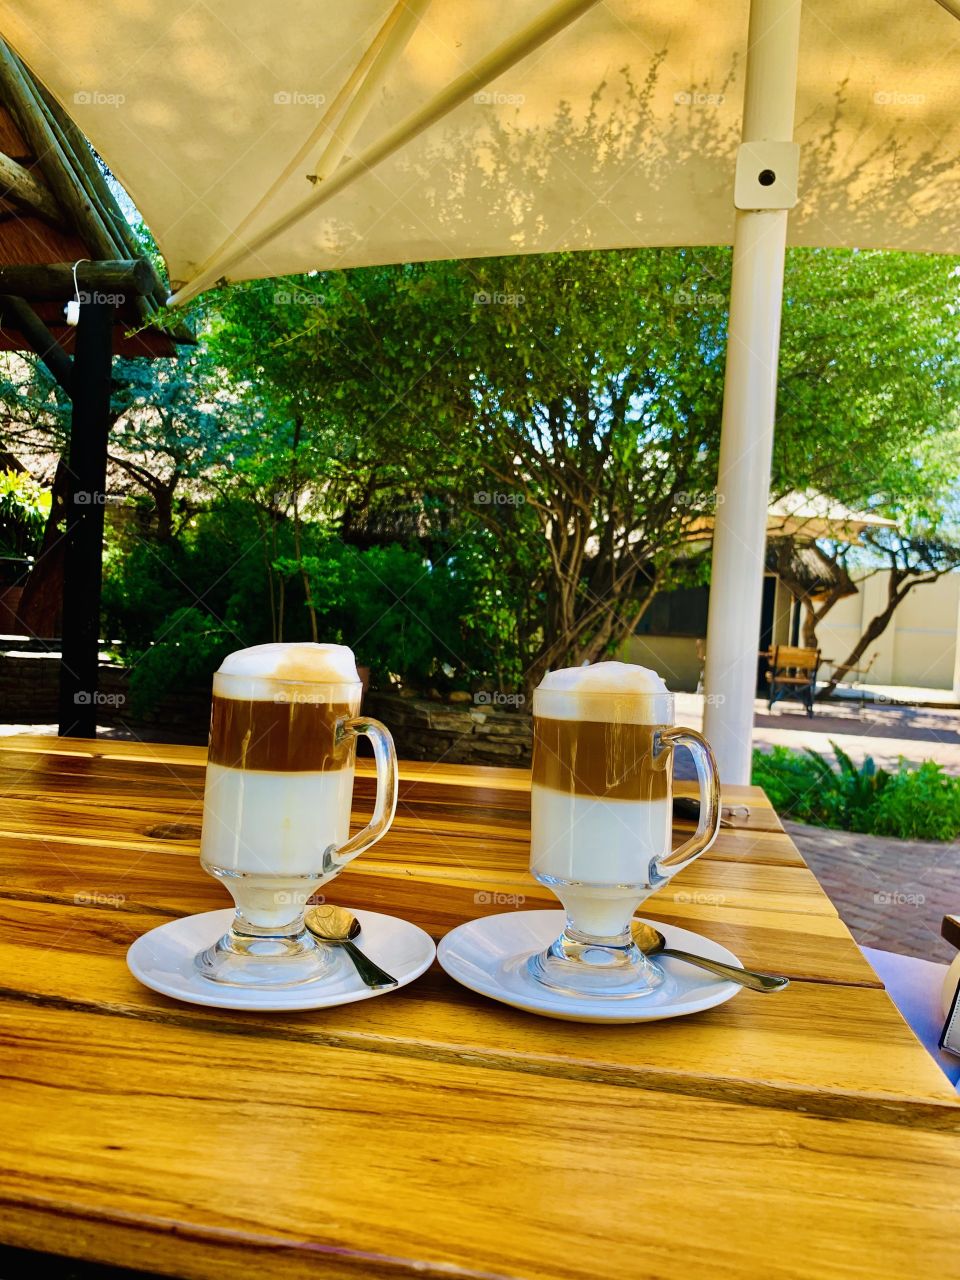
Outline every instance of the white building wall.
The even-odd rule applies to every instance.
[[[863,666],[876,654],[868,678],[869,683],[914,686],[947,690],[953,688],[957,661],[958,616],[960,612],[960,573],[950,573],[933,583],[914,588],[899,607],[886,631],[868,646],[860,662]],[[857,595],[842,599],[830,612],[817,629],[823,657],[837,663],[845,659],[871,618],[881,611],[886,602],[888,572],[884,571],[862,580]]]
[[[860,663],[864,664],[877,654],[867,678],[868,683],[911,686],[947,690],[955,688],[960,697],[960,648],[957,643],[960,626],[960,571],[910,591],[883,635],[868,647]],[[817,631],[823,657],[835,663],[846,658],[871,618],[885,606],[887,587],[886,570],[862,581],[856,596],[847,597],[835,605]],[[676,690],[695,690],[699,668],[696,638],[650,635],[628,639],[619,655],[624,660],[652,667]],[[778,583],[774,630],[776,643],[789,642],[789,593]],[[830,675],[828,664],[821,668],[822,675]]]

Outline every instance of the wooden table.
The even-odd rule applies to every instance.
[[[751,806],[747,828],[723,832],[710,854],[648,902],[648,913],[710,933],[752,965],[783,970],[796,980],[778,997],[742,993],[720,1008],[692,1018],[623,1029],[567,1024],[525,1015],[462,990],[435,967],[412,987],[383,998],[323,1012],[256,1016],[177,1004],[138,986],[123,962],[130,941],[162,920],[227,904],[222,888],[202,873],[197,860],[204,754],[200,749],[33,738],[0,739],[0,1006],[3,1084],[0,1156],[0,1242],[188,1277],[254,1276],[603,1277],[954,1277],[960,1274],[960,1107],[947,1082],[907,1029],[759,790],[731,789],[726,800]],[[391,835],[335,882],[343,903],[405,915],[438,937],[468,917],[549,902],[527,874],[528,776],[523,770],[403,765],[399,812]],[[358,809],[369,806],[374,781],[366,769],[358,781]]]

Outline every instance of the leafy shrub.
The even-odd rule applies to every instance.
[[[496,547],[481,534],[460,538],[449,552],[430,555],[395,542],[361,550],[329,534],[319,522],[302,525],[300,555],[295,556],[292,524],[282,521],[265,526],[250,502],[224,501],[196,514],[176,537],[162,542],[142,536],[134,522],[113,531],[105,562],[103,603],[105,635],[122,642],[124,656],[132,667],[131,690],[135,710],[148,710],[171,688],[209,679],[225,652],[274,639],[305,640],[312,634],[307,599],[308,586],[320,640],[348,643],[377,683],[395,675],[415,687],[468,687],[475,678],[492,678],[498,688],[516,687],[521,677],[516,629],[517,610],[508,585],[496,571]]]
[[[137,715],[154,709],[167,692],[175,688],[188,688],[208,683],[225,655],[238,646],[229,630],[213,621],[210,616],[195,608],[188,607],[177,610],[169,619],[166,633],[139,656],[131,672],[130,687],[132,708]]]
[[[346,643],[354,649],[360,664],[369,666],[376,681],[396,674],[412,685],[464,683],[473,675],[490,671],[495,660],[489,634],[479,622],[477,604],[489,595],[489,584],[483,579],[483,563],[458,546],[457,554],[428,560],[422,553],[396,543],[360,550],[331,538],[312,555],[303,556],[302,563],[311,584],[311,594],[323,638]],[[297,565],[286,560],[282,567],[291,574]]]
[[[925,761],[917,768],[911,769],[901,760],[897,773],[891,775],[871,814],[872,831],[876,834],[911,839],[954,840],[960,833],[960,780],[944,773],[940,765],[933,761]]]
[[[134,654],[169,632],[170,621],[179,609],[194,608],[242,637],[236,648],[272,638],[271,611],[264,538],[254,513],[246,503],[227,502],[195,515],[177,539],[161,542],[127,531],[108,546],[104,572],[103,604],[105,633],[112,639],[122,639]]]
[[[50,494],[26,472],[0,471],[0,556],[22,557],[33,554],[38,550],[51,504]]]
[[[895,773],[878,767],[870,756],[858,768],[843,750],[831,742],[839,766],[834,768],[827,759],[809,748],[800,753],[778,745],[768,753],[754,750],[752,782],[763,787],[778,813],[791,819],[836,829],[909,839],[953,840],[960,835],[960,779],[947,774],[938,763],[929,760],[914,768],[901,758]]]

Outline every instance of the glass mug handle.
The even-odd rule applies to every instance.
[[[719,830],[721,814],[719,776],[712,748],[703,736],[689,728],[663,729],[660,735],[662,744],[674,747],[683,746],[691,752],[697,772],[700,798],[699,818],[697,828],[693,836],[667,856],[657,859],[657,869],[670,877],[687,866],[711,846]]]
[[[391,733],[380,721],[366,717],[354,717],[337,722],[335,741],[341,744],[347,737],[368,736],[373,747],[377,778],[377,789],[373,814],[369,823],[361,830],[341,845],[331,845],[324,854],[325,871],[341,868],[359,854],[371,846],[387,832],[395,815],[398,791],[397,762],[395,747]]]

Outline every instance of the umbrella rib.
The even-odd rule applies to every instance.
[[[314,192],[242,244],[236,244],[214,264],[202,270],[168,300],[168,305],[178,305],[201,293],[244,258],[264,247],[360,177],[366,174],[538,47],[545,43],[600,0],[557,0],[545,12],[491,52],[357,156],[343,165],[327,179],[318,182]],[[230,238],[236,242],[239,231]]]
[[[335,167],[352,141],[373,104],[374,96],[412,36],[431,0],[398,0],[319,122],[271,185],[235,228],[203,263],[195,279],[216,278],[222,264],[250,225],[261,213],[291,176],[307,162],[314,147],[327,133],[332,135],[317,164],[317,177],[323,177]]]
[[[372,106],[376,95],[422,20],[433,0],[399,0],[388,21],[394,20],[393,30],[388,34],[352,100],[345,110],[339,127],[334,131],[317,163],[314,172],[309,176],[311,181],[318,182],[326,178],[334,171],[362,125]]]

